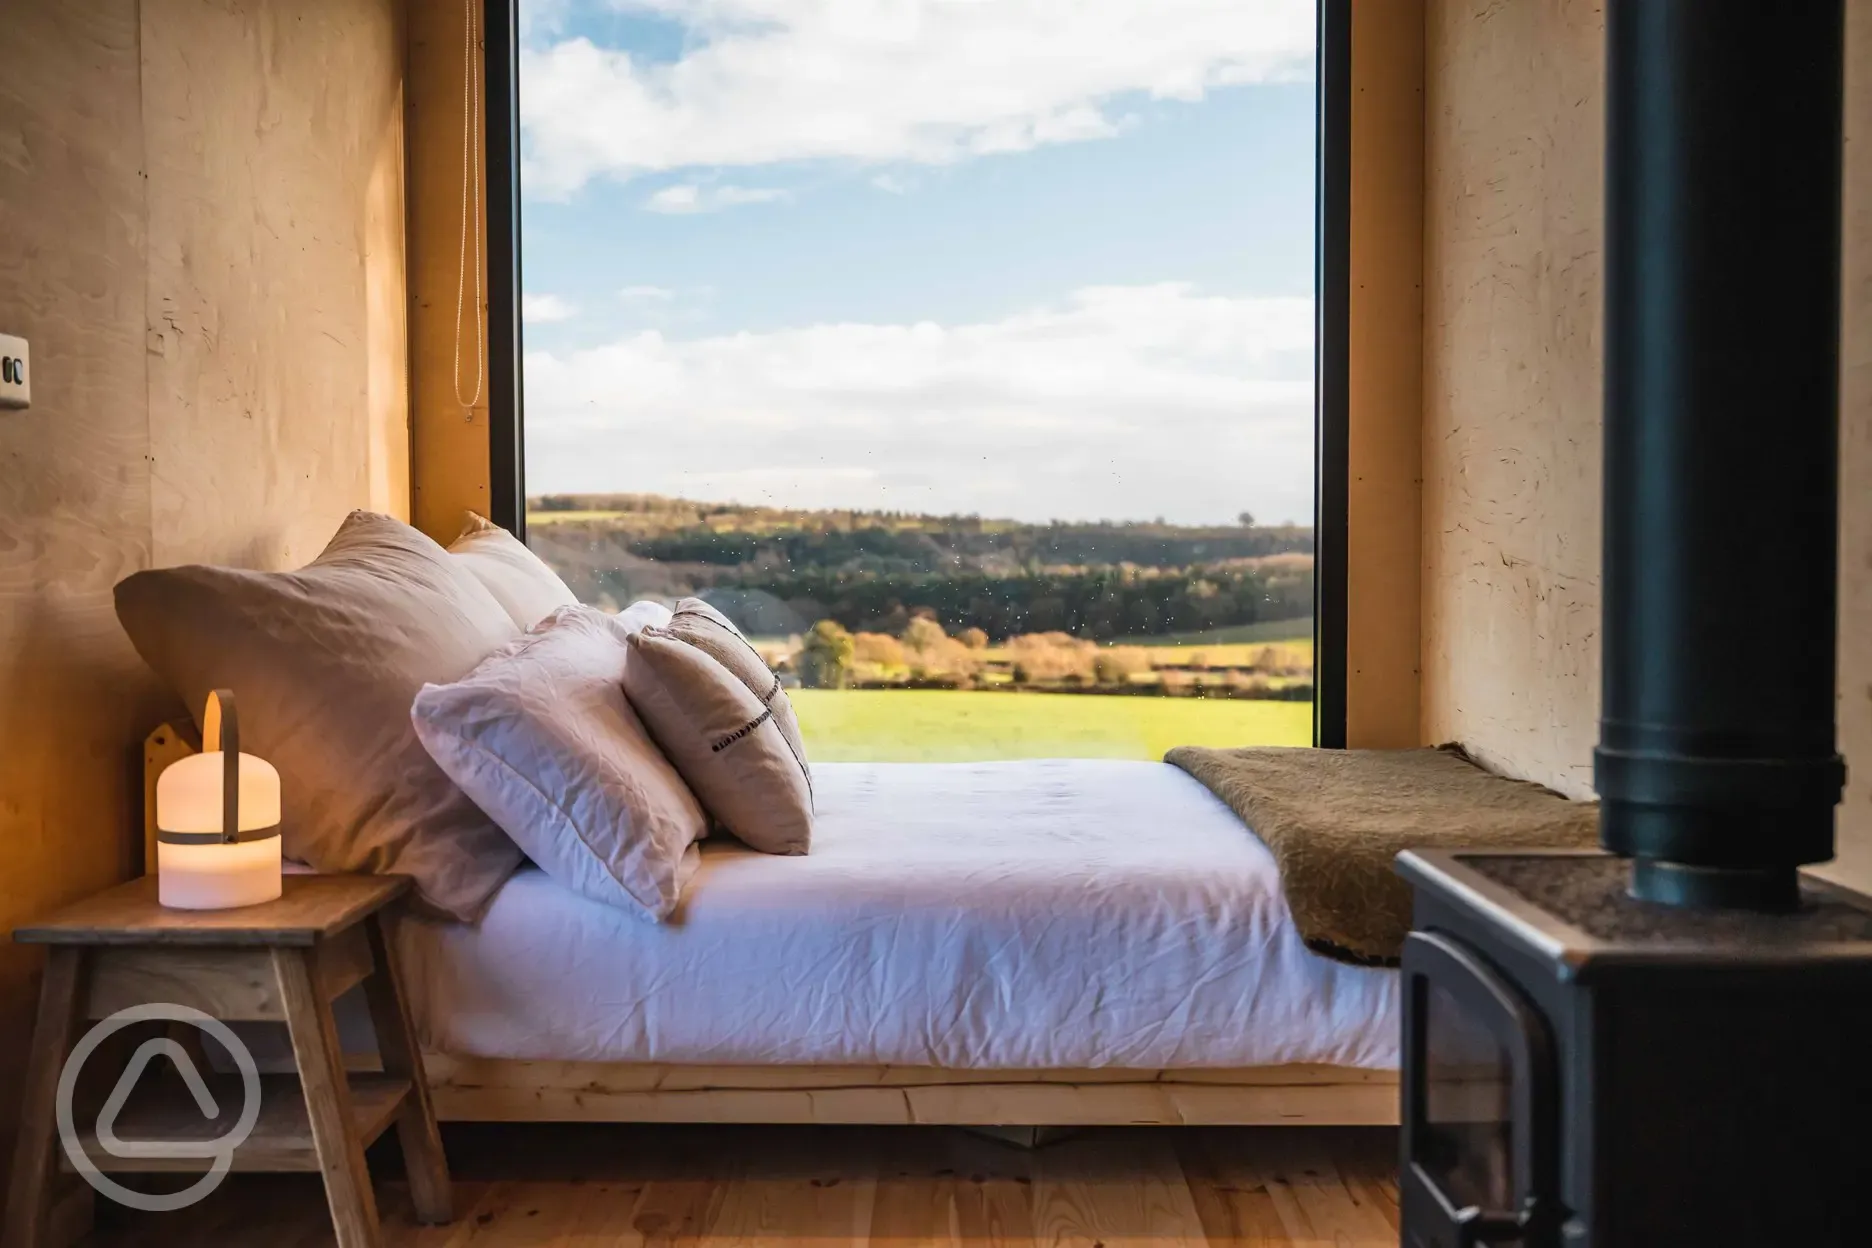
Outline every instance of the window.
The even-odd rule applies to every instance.
[[[519,160],[503,155],[499,108],[490,108],[490,169],[518,180],[495,203],[516,203],[525,353],[510,423],[511,494],[529,543],[586,601],[617,609],[638,598],[704,597],[736,621],[790,685],[815,759],[969,759],[1033,756],[1159,757],[1172,744],[1303,744],[1314,740],[1314,614],[1342,611],[1315,529],[1330,537],[1344,497],[1335,486],[1333,288],[1335,111],[1318,85],[1317,17],[1312,3],[1191,0],[810,3],[785,0],[520,0],[505,55],[519,103]],[[1336,714],[1327,697],[1317,738],[1330,744]]]

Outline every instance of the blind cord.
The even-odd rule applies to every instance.
[[[482,279],[478,248],[472,264],[474,279],[473,323],[475,332],[475,368],[472,394],[464,396],[461,383],[462,325],[470,265],[470,223],[481,220],[480,167],[480,94],[475,62],[476,36],[475,0],[464,0],[463,162],[460,247],[457,298],[454,328],[454,389],[466,421],[473,421],[473,409],[482,397],[486,353]]]

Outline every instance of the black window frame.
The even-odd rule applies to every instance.
[[[519,0],[485,0],[483,23],[483,83],[486,196],[485,249],[489,358],[489,518],[525,541],[524,405],[520,190]]]
[[[1315,428],[1316,440],[1314,670],[1314,744],[1322,748],[1346,747],[1346,572],[1349,399],[1351,0],[1319,0],[1317,8],[1316,73],[1318,104],[1316,117]],[[525,540],[525,507],[519,73],[519,0],[484,0],[487,310],[489,334],[489,503],[492,519]]]
[[[1314,679],[1314,745],[1342,750],[1347,745],[1347,544],[1349,493],[1349,347],[1352,69],[1351,0],[1319,0],[1316,47],[1316,172],[1315,407],[1316,431]]]

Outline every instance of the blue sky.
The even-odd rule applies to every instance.
[[[1193,0],[523,0],[524,243],[529,491],[628,490],[789,505],[879,507],[1052,518],[1303,519],[1311,514],[1312,4]]]

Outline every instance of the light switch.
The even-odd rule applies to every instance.
[[[23,409],[30,406],[30,381],[28,344],[25,339],[0,333],[0,409]]]

